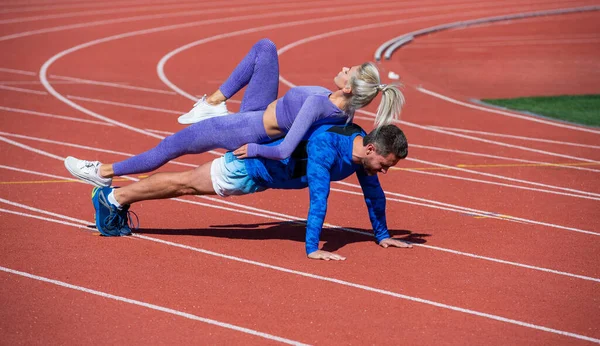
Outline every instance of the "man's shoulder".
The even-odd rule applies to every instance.
[[[359,126],[353,123],[342,125],[323,125],[318,127],[310,136],[308,140],[309,142],[314,141],[314,142],[321,141],[324,137],[328,137],[333,138],[338,136],[341,137],[354,137],[354,135],[360,135],[365,136],[366,134],[364,130]]]
[[[326,132],[336,134],[342,136],[346,136],[350,137],[356,134],[360,134],[365,135],[365,132],[359,125],[352,123],[348,124],[342,125],[334,125],[327,129]]]

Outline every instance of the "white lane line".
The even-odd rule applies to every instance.
[[[436,126],[431,125],[430,127],[451,131],[456,132],[470,133],[477,134],[486,135],[496,137],[512,138],[521,140],[548,143],[562,145],[582,147],[596,149],[600,149],[600,146],[569,142],[552,140],[530,137],[512,135],[506,134],[487,132],[448,127]]]
[[[172,91],[168,90],[164,90],[152,88],[143,87],[127,85],[119,83],[98,81],[71,77],[55,75],[50,75],[51,78],[71,81],[78,82],[84,84],[90,84],[95,85],[112,87],[132,90],[150,92],[171,95],[177,95]],[[51,82],[56,84],[56,81]]]
[[[447,152],[460,154],[474,156],[490,158],[508,161],[517,162],[547,166],[573,169],[589,171],[596,172],[600,172],[600,169],[595,169],[564,164],[531,160],[527,160],[518,158],[502,156],[486,154],[472,152],[453,149],[430,146],[421,145],[410,143],[411,148],[418,148],[437,151]]]
[[[75,144],[59,141],[50,140],[42,138],[22,135],[0,131],[0,135],[4,136],[30,140],[46,143],[56,144],[58,145],[78,148],[81,149],[90,150],[107,153],[125,156],[130,157],[135,155],[123,152],[104,149],[100,149],[98,148]],[[192,166],[197,167],[197,164]]]
[[[66,177],[52,174],[35,171],[19,168],[11,166],[3,165],[0,164],[0,168],[4,169],[18,172],[25,173],[42,176],[61,180],[66,180],[76,182],[80,182],[84,183],[80,180],[72,177]],[[2,200],[4,199],[0,198],[0,201],[7,203],[7,200]]]
[[[4,85],[0,85],[0,89],[8,90],[13,91],[28,93],[40,95],[47,95],[48,93],[44,91],[41,91],[29,89],[14,87],[12,87]]]
[[[579,131],[597,134],[600,134],[600,130],[596,130],[589,128],[580,127],[557,122],[550,121],[535,117],[512,113],[495,109],[488,108],[463,102],[426,89],[422,87],[416,87],[416,90],[436,98],[461,106],[486,112],[529,121],[540,123],[547,125],[569,129]]]
[[[18,85],[41,85],[41,81],[40,83],[39,80],[31,81],[17,81],[8,80],[4,81],[0,81],[0,85],[11,85],[13,86]],[[78,84],[82,84],[80,83],[65,81],[55,81],[52,83],[56,84],[69,85]]]
[[[34,152],[41,155],[46,156],[63,161],[66,158],[52,154],[39,149],[34,148],[29,146],[9,139],[4,137],[0,136],[0,141],[2,141],[20,148]]]
[[[270,340],[292,345],[308,345],[303,343],[270,334],[247,328],[199,316],[169,308],[141,301],[112,294],[76,285],[70,284],[66,282],[52,279],[0,266],[0,270],[4,272],[25,277],[32,279],[86,293],[117,301],[134,305],[162,312],[220,327],[237,331]],[[6,211],[1,209],[0,211]]]
[[[0,135],[36,141],[46,143],[54,144],[82,149],[119,155],[130,157],[134,156],[134,154],[111,150],[81,145],[60,141],[50,140],[42,138],[22,135],[0,131]],[[167,163],[194,168],[198,167],[198,164],[191,164],[172,160]],[[209,151],[207,152],[219,156],[225,155],[215,151]]]
[[[109,82],[94,80],[85,79],[66,76],[56,75],[50,75],[50,78],[80,83],[83,84],[88,84],[100,86],[105,86],[139,91],[143,91],[171,95],[176,95],[175,91],[168,90],[134,86],[127,84],[113,82]],[[13,69],[4,68],[0,68],[0,72],[5,72],[9,73],[26,75],[31,76],[37,76],[36,72]],[[56,84],[61,82],[55,81],[51,83]],[[38,80],[35,82],[40,84],[42,83]]]
[[[98,232],[95,228],[93,229],[88,227],[87,225],[91,225],[95,222],[85,222],[85,221],[69,217],[68,216],[54,213],[44,210],[38,210],[44,214],[45,214],[72,221],[77,222],[77,223],[68,222],[63,220],[58,220],[36,215],[14,211],[2,208],[0,208],[1,212],[22,216],[45,221],[66,225],[74,227],[92,232]],[[8,201],[10,205],[22,206],[14,202]],[[36,211],[37,208],[30,208],[24,205],[26,209]],[[0,200],[0,202],[6,203],[6,200]]]
[[[429,305],[449,310],[486,318],[493,320],[542,331],[597,343],[600,343],[600,339],[597,339],[583,335],[555,329],[509,318],[464,308],[407,295],[401,294],[391,291],[376,288],[343,280],[333,278],[295,270],[229,255],[168,241],[141,235],[135,234],[133,236],[146,240],[156,242],[162,244],[189,250],[204,254],[251,265],[318,280],[338,284],[344,286],[363,290],[410,301]]]
[[[5,72],[9,73],[25,75],[30,76],[37,76],[37,73],[29,71],[20,70],[16,69],[4,68],[0,67],[0,72]]]
[[[539,189],[529,189],[536,191],[575,197],[580,198],[599,200],[600,194],[596,193],[573,189],[540,183],[493,174],[473,170],[459,167],[451,166],[423,160],[407,157],[406,160],[448,169],[458,171],[465,172],[473,174],[486,176],[520,183],[527,184],[560,190],[572,192],[579,194],[591,196],[596,196],[594,197],[590,197],[559,192]],[[523,188],[520,186],[513,186],[516,188]]]
[[[34,115],[39,116],[48,117],[65,120],[79,122],[90,123],[95,125],[108,126],[114,126],[114,125],[104,122],[97,121],[65,116],[35,111],[15,108],[7,107],[0,106],[0,110],[11,112],[21,113]]]
[[[70,95],[67,95],[67,98],[70,99],[89,102],[105,104],[117,106],[123,106],[131,108],[144,110],[148,111],[152,111],[168,113],[173,114],[178,114],[180,115],[185,113],[185,111],[175,111],[159,108],[144,106],[118,102],[82,97]],[[148,131],[143,131],[146,132]]]

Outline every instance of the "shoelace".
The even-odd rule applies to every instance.
[[[120,216],[118,212],[114,212],[111,208],[111,211],[109,215],[104,219],[104,222],[106,229],[110,231],[119,230],[122,228],[122,217]]]
[[[130,229],[135,230],[139,229],[139,219],[136,213],[132,211],[129,210],[129,205],[127,205],[123,207],[123,209],[118,213],[120,214],[124,214],[124,218],[122,215],[121,217],[120,224],[121,228],[125,226],[129,226]],[[135,222],[134,220],[132,216],[132,214],[135,218]]]
[[[194,104],[193,108],[194,108],[199,105],[203,103],[205,103],[206,98],[206,94]]]
[[[88,171],[92,170],[94,172],[92,173],[97,173],[98,167],[97,169],[98,163],[94,161],[84,161],[83,164],[83,168],[87,170]]]

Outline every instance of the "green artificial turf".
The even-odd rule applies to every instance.
[[[588,125],[600,127],[600,95],[578,95],[574,96],[535,97],[528,97],[509,99],[484,99],[483,102],[490,104],[515,110],[531,112],[532,113],[583,125]]]

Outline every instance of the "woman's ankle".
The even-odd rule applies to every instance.
[[[112,167],[112,164],[101,164],[98,173],[102,178],[112,178],[114,175],[114,171]]]
[[[215,106],[221,103],[226,101],[227,99],[222,93],[219,89],[212,94],[206,98],[206,102],[211,105],[215,105]]]

